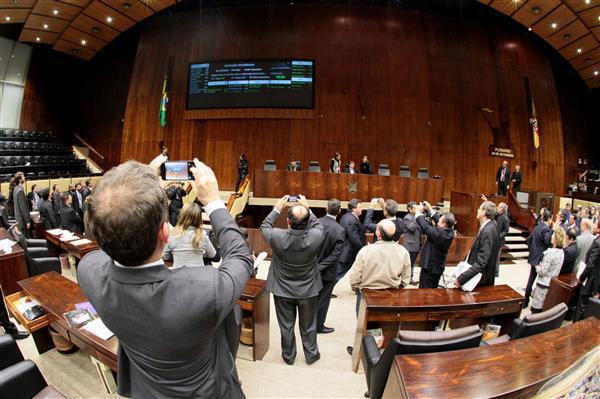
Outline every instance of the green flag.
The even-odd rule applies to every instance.
[[[159,115],[161,128],[165,126],[167,121],[167,105],[168,101],[167,92],[167,76],[165,75],[163,83],[162,96],[161,95],[160,110]]]

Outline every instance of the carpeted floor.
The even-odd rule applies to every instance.
[[[355,374],[351,369],[351,358],[346,351],[346,346],[352,345],[356,323],[355,308],[355,296],[349,287],[347,277],[338,283],[334,291],[338,298],[332,299],[326,325],[335,328],[335,333],[317,336],[321,359],[310,366],[306,364],[302,353],[300,336],[296,327],[297,344],[299,351],[295,364],[291,366],[284,363],[281,357],[280,336],[272,299],[270,319],[270,348],[262,361],[252,362],[250,348],[241,344],[238,356],[237,366],[245,395],[250,398],[362,398],[366,388],[364,373]],[[18,343],[25,357],[31,359],[38,365],[49,384],[53,385],[70,398],[107,398],[118,396],[105,393],[103,386],[88,356],[80,352],[63,356],[54,349],[39,356],[31,337]],[[529,272],[529,267],[523,260],[513,264],[501,265],[500,277],[496,279],[496,284],[508,284],[522,294]],[[269,262],[265,262],[259,270],[258,278],[266,278]],[[450,274],[452,268],[446,268],[446,275]],[[70,272],[63,272],[65,276],[70,276]]]

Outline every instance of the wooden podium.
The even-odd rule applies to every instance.
[[[451,203],[450,212],[453,213],[457,222],[456,230],[463,235],[469,237],[473,237],[477,235],[479,230],[479,223],[477,220],[477,211],[482,202],[481,193],[469,193],[453,191],[451,193]],[[500,196],[490,195],[486,198],[496,204],[503,202],[507,203],[507,196]]]

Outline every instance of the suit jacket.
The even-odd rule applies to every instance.
[[[40,199],[39,195],[32,191],[27,194],[27,198],[30,211],[37,207],[38,206],[38,202]]]
[[[471,248],[467,261],[471,266],[468,270],[463,273],[457,278],[460,284],[464,284],[478,273],[482,273],[482,277],[477,287],[494,285],[495,279],[495,271],[498,260],[499,244],[499,240],[497,227],[495,221],[490,220],[481,230],[478,235]]]
[[[45,229],[51,229],[58,228],[60,224],[60,221],[58,216],[55,212],[51,202],[48,200],[45,201],[43,199],[39,204],[39,210],[40,216],[44,223]]]
[[[329,216],[326,216],[319,219],[323,229],[324,238],[320,254],[318,260],[318,269],[321,274],[322,281],[335,281],[336,277],[337,269],[342,252],[346,244],[346,233],[343,227],[337,223],[335,219]]]
[[[570,273],[577,270],[575,268],[576,266],[575,260],[576,261],[578,254],[577,244],[574,242],[569,245],[563,249],[564,253],[564,257],[562,266],[559,274]]]
[[[368,209],[365,216],[364,225],[365,229],[375,233],[377,226],[377,224],[372,221],[373,217],[374,211],[373,209]],[[397,242],[401,237],[405,230],[405,224],[403,219],[397,217],[391,221],[393,221],[396,227],[396,229],[393,240]],[[377,241],[376,234],[373,237],[373,242]]]
[[[183,208],[183,197],[187,195],[187,193],[184,189],[180,187],[170,188],[166,190],[167,195],[170,200],[169,208],[171,211],[175,210],[179,210]]]
[[[84,209],[85,206],[83,202],[83,195],[79,192],[77,190],[73,190],[75,191],[70,192],[72,199],[72,203],[71,207],[73,208],[80,217],[83,217]],[[80,194],[82,199],[81,198],[81,203],[80,205],[79,199],[79,195],[77,194]]]
[[[61,207],[60,218],[60,224],[61,228],[77,233],[83,233],[83,222],[79,214],[72,208],[64,205]]]
[[[545,224],[546,223],[542,223],[536,226],[532,234],[531,233],[527,240],[529,247],[529,252],[528,263],[532,266],[537,266],[542,260],[544,251],[552,246],[551,245],[552,229]]]
[[[118,337],[118,394],[126,396],[145,398],[173,397],[216,398],[243,398],[243,393],[239,383],[234,359],[228,345],[224,322],[236,304],[251,274],[252,262],[248,247],[240,231],[226,210],[219,209],[210,214],[212,226],[221,244],[223,261],[220,267],[186,267],[170,270],[162,264],[145,267],[125,267],[116,265],[103,251],[95,251],[82,258],[77,271],[79,284],[105,324]]]
[[[595,239],[595,235],[587,231],[577,236],[576,240],[577,250],[578,254],[575,263],[576,267],[578,267],[579,263],[585,260],[588,251],[591,245]]]
[[[511,181],[514,180],[514,182],[512,182],[513,191],[520,191],[521,187],[522,177],[521,172],[519,172],[513,171],[511,177]]]
[[[498,182],[498,184],[503,184],[508,187],[510,181],[510,177],[511,171],[507,168],[506,167],[505,172],[504,179],[502,179],[502,170],[504,169],[502,166],[498,169],[496,177],[496,182]]]
[[[23,231],[28,223],[31,221],[30,216],[30,207],[25,195],[24,190],[22,185],[16,185],[13,190],[14,208],[15,218],[18,225],[21,231]]]
[[[372,174],[371,164],[368,162],[361,162],[360,167],[360,173],[363,174]]]
[[[585,262],[586,266],[579,279],[582,282],[587,280],[581,289],[581,294],[585,296],[590,296],[595,295],[599,292],[600,280],[600,236],[595,238],[586,255]]]
[[[273,209],[260,226],[262,235],[272,248],[273,255],[268,274],[266,289],[274,295],[287,298],[300,299],[305,299],[317,296],[322,287],[322,283],[317,265],[324,237],[321,224],[311,211],[307,230],[282,229],[272,227],[280,213]]]
[[[347,239],[347,243],[343,249],[342,256],[340,260],[340,264],[347,265],[351,265],[353,264],[357,254],[360,249],[367,244],[365,233],[365,228],[358,218],[353,215],[352,212],[349,211],[344,214],[340,220],[340,224],[345,230]]]
[[[430,225],[423,216],[419,216],[416,220],[422,232],[426,234],[427,239],[420,253],[420,267],[432,274],[441,275],[445,269],[445,263],[448,252],[456,233],[450,228],[442,228]],[[441,216],[436,212],[432,217],[433,221],[437,224]]]
[[[418,223],[417,223],[415,215],[409,212],[405,215],[404,219],[404,237],[403,246],[410,252],[419,252],[420,248],[421,229]]]
[[[498,229],[499,241],[500,248],[502,248],[505,244],[505,238],[509,231],[510,223],[509,217],[508,216],[506,212],[502,213],[504,214],[499,214],[496,219],[497,229]]]
[[[55,212],[58,216],[60,214],[61,202],[60,196],[60,192],[54,192],[56,193],[52,193],[52,205]]]

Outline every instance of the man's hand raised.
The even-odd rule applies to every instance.
[[[276,209],[280,212],[285,208],[288,201],[289,195],[285,195],[279,199],[278,200],[275,206]]]
[[[214,201],[219,200],[219,192],[218,183],[214,173],[210,167],[201,162],[196,158],[194,158],[194,162],[195,166],[190,169],[195,178],[191,183],[195,193],[200,202],[204,205]]]
[[[300,194],[298,197],[298,203],[302,205],[308,209],[309,209],[309,207],[308,202],[305,196]]]

